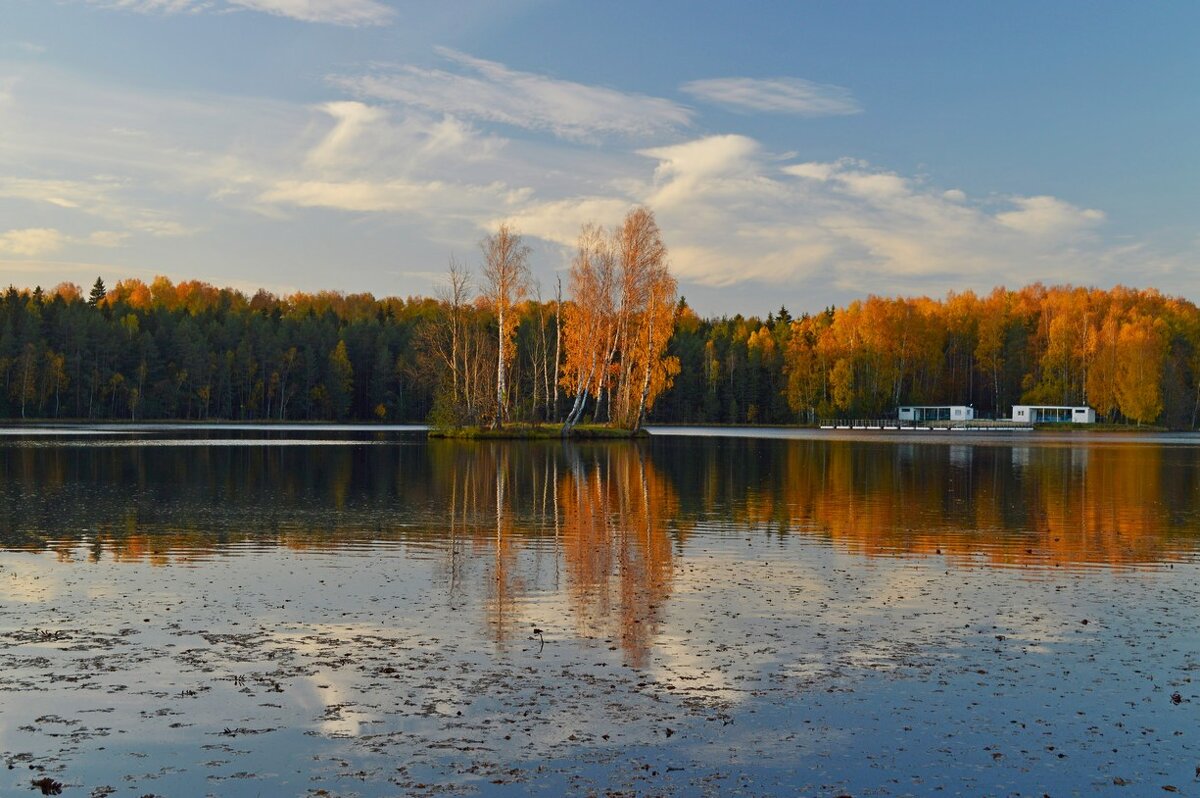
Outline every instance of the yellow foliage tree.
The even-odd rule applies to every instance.
[[[1153,421],[1161,414],[1163,407],[1160,382],[1166,354],[1166,338],[1162,323],[1143,316],[1133,320],[1121,329],[1118,340],[1116,392],[1122,414],[1140,424]]]

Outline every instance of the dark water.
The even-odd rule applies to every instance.
[[[603,444],[426,442],[421,432],[367,428],[146,428],[9,430],[0,436],[0,759],[0,794],[36,794],[35,778],[62,782],[65,795],[191,796],[524,794],[633,795],[949,795],[1200,794],[1200,631],[1200,441],[1191,437],[930,435],[851,439],[844,433],[732,437],[686,434]]]

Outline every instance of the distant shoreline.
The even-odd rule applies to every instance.
[[[598,425],[578,425],[566,437],[572,440],[625,440],[650,437],[733,437],[773,439],[844,440],[959,440],[975,442],[982,440],[997,442],[1037,439],[1042,441],[1099,440],[1123,441],[1135,439],[1200,442],[1200,430],[1174,430],[1149,426],[1055,424],[1016,429],[823,429],[810,425],[652,423],[635,432]],[[425,433],[430,440],[545,440],[563,439],[560,425],[510,424],[499,430],[487,428],[437,429],[421,423],[406,424],[314,421],[212,421],[184,420],[143,421],[115,420],[25,420],[0,421],[0,437],[39,433],[56,435],[153,432],[174,430],[281,431],[389,433]]]
[[[1080,424],[1066,423],[1053,423],[1035,424],[1030,427],[996,427],[992,429],[1014,432],[1072,432],[1153,433],[1178,434],[1194,432],[1200,433],[1200,429],[1171,429],[1166,427],[1146,424],[1142,426],[1104,423]],[[683,428],[809,430],[821,432],[822,427],[812,424],[775,424],[719,423],[653,422],[646,425],[647,428],[666,428],[670,429]],[[982,432],[982,428],[966,427],[959,431]],[[952,427],[941,427],[932,429],[939,432],[948,431]],[[915,431],[911,426],[892,431]],[[841,429],[832,431],[844,432],[848,430]]]
[[[567,438],[588,440],[597,439],[630,439],[646,437],[650,434],[645,429],[631,430],[609,427],[601,425],[578,425],[564,433],[562,424],[519,424],[513,423],[498,429],[486,427],[430,428],[427,435],[431,439],[485,440],[539,440]]]

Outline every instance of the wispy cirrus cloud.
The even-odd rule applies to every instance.
[[[360,97],[392,102],[443,113],[531,130],[548,131],[564,139],[585,140],[604,135],[655,136],[673,132],[691,125],[693,113],[687,108],[667,99],[513,70],[500,63],[477,58],[446,48],[436,50],[458,69],[430,69],[409,65],[381,65],[369,74],[331,77],[332,82]]]
[[[318,106],[311,111],[327,117],[333,125],[305,151],[298,164],[284,165],[255,198],[260,204],[366,213],[399,212],[451,218],[478,217],[512,205],[526,194],[511,187],[502,181],[481,179],[477,169],[505,144],[501,139],[480,132],[452,117],[435,118],[421,112],[398,115],[386,108],[355,101],[335,101]]]
[[[109,10],[114,10],[148,14],[157,13],[165,14],[186,13],[196,13],[217,7],[218,3],[213,0],[83,0],[86,4]]]
[[[506,144],[496,136],[484,134],[458,119],[447,116],[438,118],[422,113],[393,114],[389,109],[356,101],[334,101],[317,106],[314,110],[328,116],[334,124],[305,155],[305,166],[318,171],[359,171],[368,175],[430,167],[447,161],[478,162],[490,158]]]
[[[858,114],[863,109],[849,90],[839,86],[818,83],[794,77],[764,78],[730,77],[690,81],[681,87],[684,92],[700,100],[739,111],[798,114],[805,116],[828,116]]]
[[[493,157],[507,142],[456,118],[350,100],[329,101],[315,106],[208,95],[173,97],[98,86],[50,71],[34,70],[15,88],[8,108],[0,106],[0,196],[31,227],[45,217],[72,234],[63,241],[72,245],[110,247],[133,239],[144,249],[152,239],[200,233],[232,224],[243,225],[250,214],[286,224],[293,209],[341,212],[338,218],[314,213],[331,225],[344,224],[349,214],[400,214],[429,233],[433,228],[464,227],[475,237],[478,220],[502,211],[527,195],[501,177],[512,172],[511,159],[501,163]],[[86,235],[100,218],[111,235]],[[245,128],[259,132],[254,138],[242,135]]]
[[[418,213],[423,216],[447,218],[464,216],[478,218],[480,214],[491,212],[526,196],[522,191],[514,192],[503,184],[481,185],[434,180],[424,182],[400,179],[302,180],[280,180],[259,195],[259,200],[265,203],[356,212],[395,212]]]
[[[100,246],[118,246],[132,231],[158,237],[187,236],[196,230],[161,210],[123,200],[118,196],[129,187],[110,178],[97,178],[90,180],[73,180],[0,177],[0,199],[13,199],[48,205],[117,223],[124,227],[126,231],[114,232],[105,231],[90,238],[87,242]]]
[[[379,0],[84,0],[89,4],[108,9],[145,13],[177,14],[244,9],[302,21],[355,27],[384,25],[392,22],[397,15],[393,9]]]
[[[392,8],[377,0],[227,0],[231,5],[306,22],[323,23],[347,26],[372,26],[388,24],[395,19],[396,14]]]

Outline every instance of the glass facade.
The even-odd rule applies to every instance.
[[[1035,407],[1031,409],[1033,423],[1040,423],[1067,422],[1072,422],[1072,412],[1073,408],[1067,407]]]

